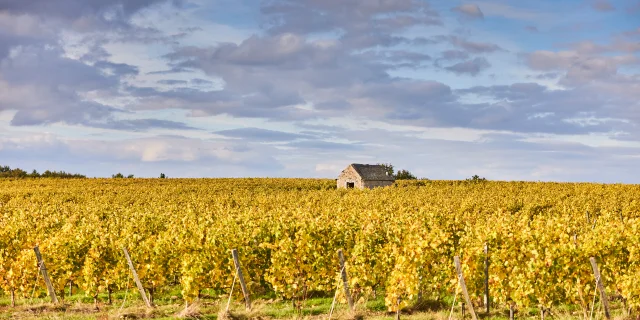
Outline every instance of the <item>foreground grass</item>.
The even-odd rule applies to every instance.
[[[16,307],[12,308],[8,297],[0,297],[0,319],[75,319],[79,320],[98,319],[178,319],[182,318],[205,319],[217,319],[227,317],[220,311],[226,309],[227,298],[217,296],[207,296],[185,309],[185,305],[169,290],[166,294],[155,300],[155,308],[147,309],[136,295],[130,292],[114,294],[112,305],[101,302],[94,304],[92,298],[79,294],[65,297],[64,302],[58,305],[52,305],[44,295],[31,299],[18,299]],[[239,301],[232,302],[230,306],[230,318],[219,320],[278,319],[329,319],[333,298],[315,298],[307,299],[296,308],[291,301],[286,301],[262,298],[253,302],[252,311],[245,311],[244,304]],[[386,312],[383,297],[379,297],[366,301],[362,301],[357,305],[355,314],[350,312],[345,304],[336,303],[331,319],[354,319],[361,318],[381,320],[395,319],[395,314]],[[401,319],[414,320],[439,320],[450,319],[451,303],[430,301],[401,313]],[[574,306],[561,306],[553,309],[547,319],[582,319],[584,314]],[[504,308],[494,308],[490,314],[486,314],[479,310],[475,310],[481,319],[508,319],[508,311]],[[517,311],[516,319],[541,319],[538,309],[526,309]],[[613,302],[612,307],[613,319],[632,319],[625,315],[621,304]],[[451,315],[451,319],[462,319],[461,305],[456,304]],[[596,308],[593,319],[604,319],[602,311]],[[100,296],[98,301],[106,301],[106,296]],[[467,320],[472,317],[465,311]]]

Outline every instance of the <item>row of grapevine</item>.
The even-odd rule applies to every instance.
[[[631,307],[640,308],[639,262],[640,246],[639,186],[556,183],[492,182],[479,183],[436,181],[415,185],[403,183],[395,187],[371,190],[335,190],[331,180],[287,179],[136,179],[118,180],[96,179],[62,181],[41,179],[26,181],[12,180],[0,181],[0,277],[1,290],[28,296],[38,278],[32,249],[37,243],[43,252],[55,289],[62,292],[70,280],[92,295],[119,290],[131,285],[130,274],[121,250],[122,245],[128,247],[144,286],[152,293],[179,282],[185,300],[193,301],[204,288],[227,293],[233,280],[233,265],[229,249],[239,248],[250,291],[258,294],[273,292],[286,299],[300,299],[312,292],[332,295],[336,287],[338,259],[335,252],[342,248],[346,254],[351,286],[358,297],[365,297],[374,292],[385,292],[388,309],[394,310],[400,297],[402,307],[414,302],[418,294],[434,298],[453,294],[457,284],[452,256],[460,255],[472,300],[482,301],[484,277],[484,243],[489,244],[491,262],[489,283],[495,303],[513,302],[520,306],[550,306],[571,303],[587,308],[595,285],[588,258],[597,257],[608,291],[622,297]]]

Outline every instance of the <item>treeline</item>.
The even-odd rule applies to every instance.
[[[37,172],[35,169],[30,173],[26,171],[19,168],[13,168],[13,169],[8,166],[0,166],[0,178],[86,178],[86,176],[79,174],[68,173],[64,171],[53,171],[47,170],[42,173]]]
[[[404,169],[400,170],[396,173],[393,165],[389,163],[378,163],[378,165],[380,165],[384,167],[387,172],[390,176],[394,177],[395,180],[418,180],[418,178],[413,174],[409,171]],[[423,178],[419,180],[423,180],[427,178]]]

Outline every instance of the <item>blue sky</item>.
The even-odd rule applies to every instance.
[[[463,179],[475,174],[498,180],[584,181],[640,183],[636,165],[640,155],[640,2],[636,0],[551,1],[301,0],[4,0],[0,0],[0,164],[32,170],[62,170],[102,177],[118,172],[156,178],[162,172],[171,177],[334,177],[350,163],[390,162],[421,177],[436,179]]]

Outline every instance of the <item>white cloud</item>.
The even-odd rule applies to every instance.
[[[487,17],[496,16],[511,19],[528,21],[540,23],[551,17],[552,13],[539,10],[520,7],[497,2],[481,1],[476,3],[482,7],[484,15],[489,16]]]
[[[473,19],[484,19],[484,15],[482,11],[478,5],[476,4],[471,3],[467,3],[453,8],[452,11],[460,13],[463,17]]]

